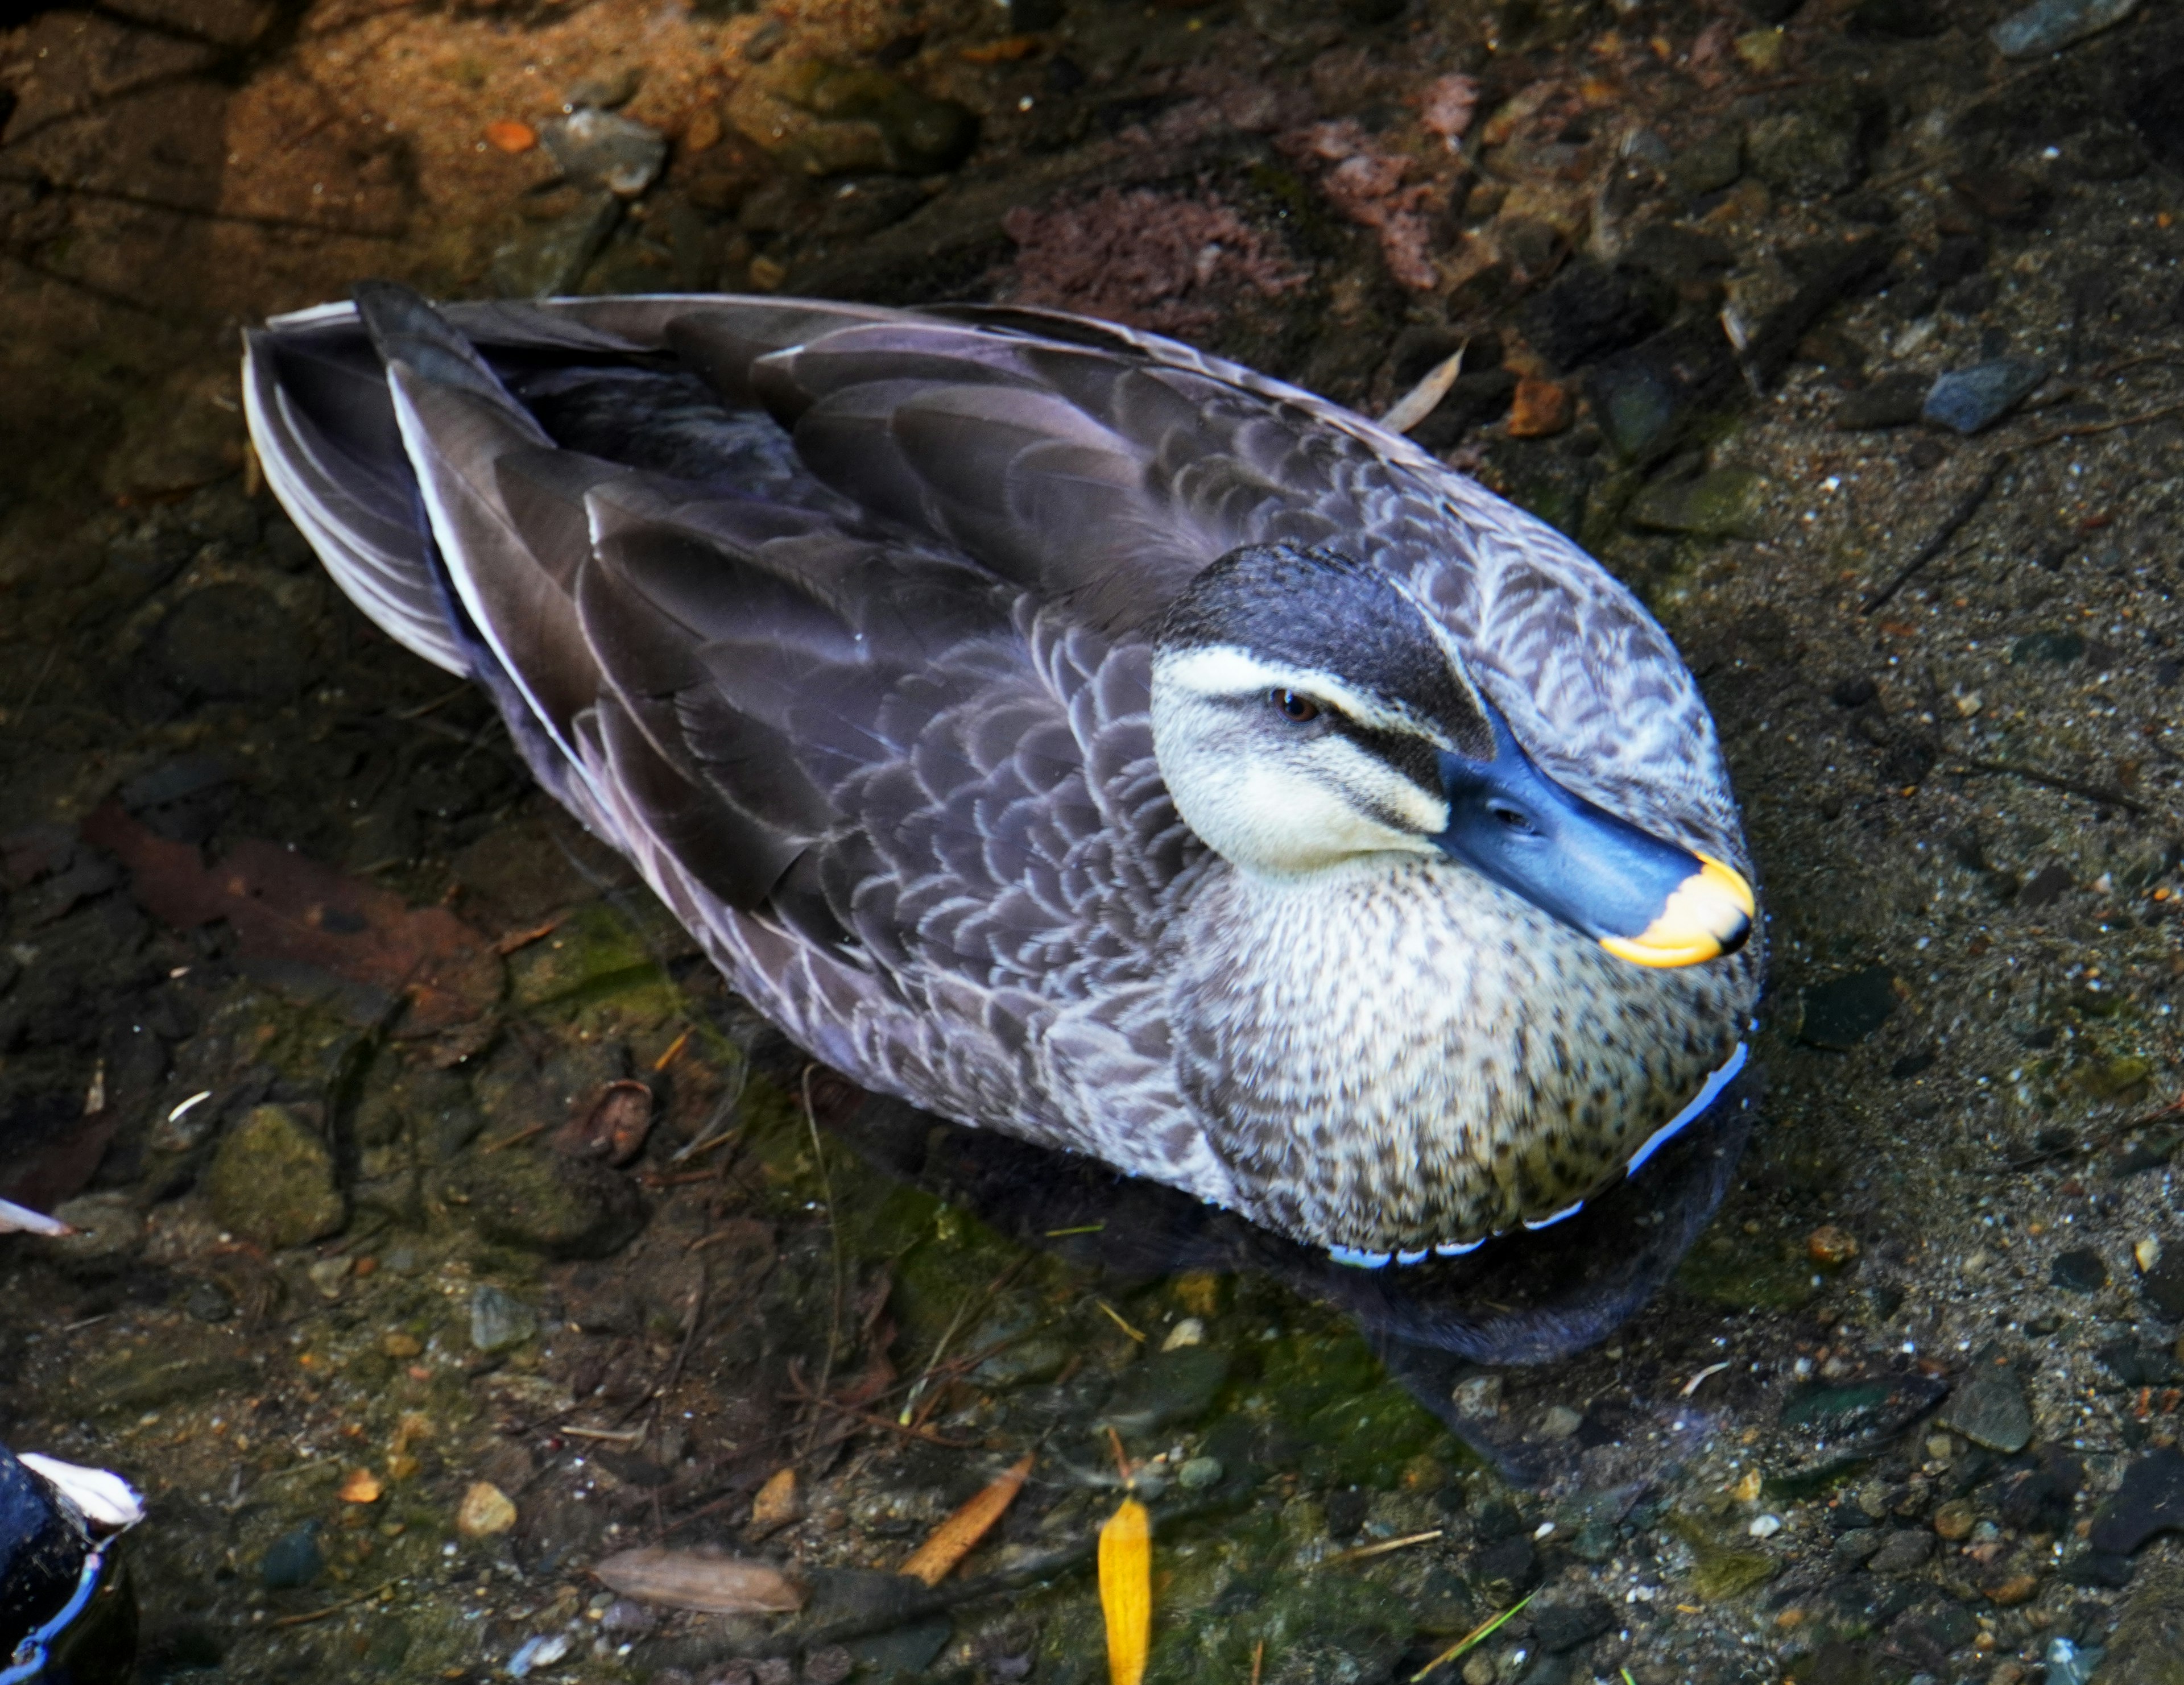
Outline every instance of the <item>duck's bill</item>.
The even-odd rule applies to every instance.
[[[1598,939],[1606,951],[1633,963],[1652,967],[1673,967],[1702,962],[1736,950],[1747,939],[1756,909],[1753,894],[1747,881],[1733,869],[1710,856],[1698,853],[1700,870],[1684,879],[1670,894],[1658,916],[1638,936],[1602,935]]]
[[[1445,752],[1440,765],[1451,812],[1447,829],[1435,839],[1443,851],[1591,937],[1619,959],[1651,968],[1700,964],[1736,952],[1748,938],[1756,911],[1753,893],[1742,876],[1722,861],[1658,838],[1570,792],[1540,771],[1496,716],[1496,754],[1488,762]]]

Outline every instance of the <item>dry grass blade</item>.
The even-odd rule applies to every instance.
[[[951,1572],[1001,1517],[1021,1490],[1034,1461],[1028,1454],[950,1515],[900,1566],[900,1573],[918,1579],[929,1587],[936,1585]]]
[[[592,1571],[612,1591],[640,1601],[700,1612],[727,1615],[796,1611],[805,1603],[805,1591],[778,1570],[765,1564],[652,1546],[622,1551],[599,1562]]]
[[[1394,433],[1405,434],[1427,417],[1439,404],[1461,372],[1465,350],[1462,348],[1434,367],[1425,376],[1381,417],[1379,425]]]
[[[1126,1499],[1100,1530],[1098,1553],[1098,1576],[1106,1638],[1111,1685],[1141,1685],[1149,1652],[1151,1593],[1150,1515],[1144,1504],[1134,1498]]]
[[[1474,1629],[1411,1677],[1410,1685],[1417,1685],[1435,1670],[1458,1657],[1490,1635],[1524,1609],[1532,1599],[1536,1592],[1525,1597]]]

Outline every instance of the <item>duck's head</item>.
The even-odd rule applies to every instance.
[[[1447,633],[1396,579],[1334,553],[1270,544],[1233,551],[1202,572],[1163,618],[1155,640],[1150,709],[1156,759],[1181,815],[1202,840],[1240,870],[1269,878],[1303,879],[1368,855],[1409,854],[1448,859],[1503,886],[1625,959],[1652,967],[1688,965],[1736,951],[1749,935],[1755,903],[1747,881],[1726,864],[1648,833],[1570,791],[1540,770],[1467,670]]]

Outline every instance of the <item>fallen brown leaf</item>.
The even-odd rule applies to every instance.
[[[592,1571],[610,1590],[638,1600],[705,1613],[736,1614],[796,1611],[805,1604],[805,1591],[778,1570],[765,1564],[654,1546],[622,1551],[599,1562]]]
[[[1035,1459],[1028,1454],[950,1515],[901,1565],[899,1572],[918,1579],[929,1587],[937,1585],[962,1560],[1004,1514],[1022,1487]]]
[[[93,813],[81,828],[85,839],[117,856],[131,871],[135,898],[164,923],[186,928],[226,920],[245,957],[308,966],[392,995],[407,993],[411,1004],[398,1034],[425,1036],[480,1018],[499,997],[502,970],[487,940],[444,907],[410,908],[402,897],[264,840],[247,839],[209,868],[193,844],[162,838],[110,802]]]

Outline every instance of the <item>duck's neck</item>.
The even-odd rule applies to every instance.
[[[1455,865],[1381,855],[1301,878],[1274,879],[1229,870],[1210,872],[1185,912],[1177,1013],[1184,1083],[1260,1220],[1293,1233],[1380,1251],[1468,1240],[1556,1213],[1602,1183],[1729,1054],[1746,982],[1741,967],[1653,973],[1624,963],[1529,904]]]

